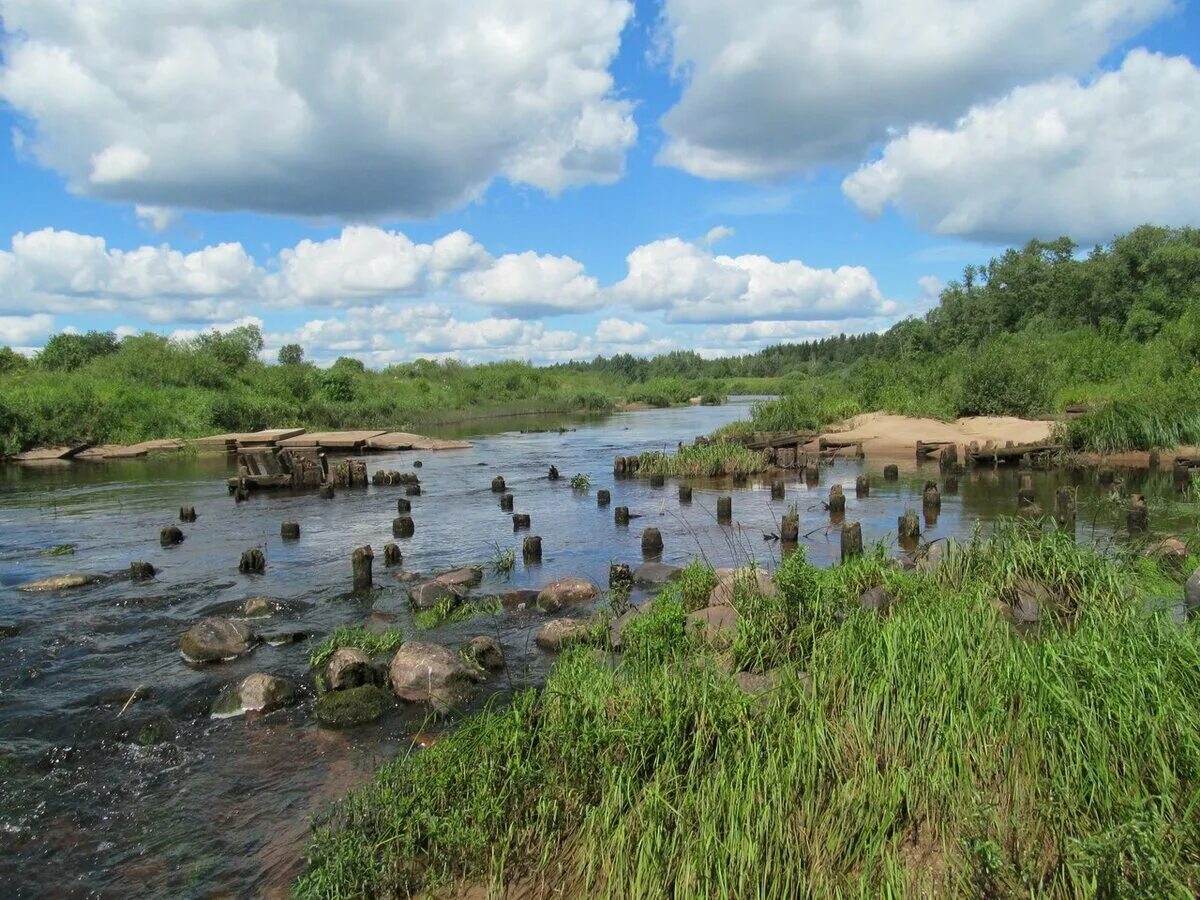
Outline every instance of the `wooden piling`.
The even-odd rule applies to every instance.
[[[611,563],[609,570],[609,584],[610,588],[628,587],[632,585],[632,572],[629,564],[617,563]]]
[[[650,476],[650,487],[662,488],[665,484],[665,476],[661,474],[654,474]]]
[[[898,480],[898,466],[894,464],[889,464],[884,467],[883,472],[883,476],[885,480],[890,481]]]
[[[529,514],[514,514],[512,517],[514,532],[522,530],[528,530],[531,526],[531,518]]]
[[[527,562],[539,562],[542,558],[542,538],[539,536],[527,536],[523,539],[522,548],[522,553],[523,559]]]
[[[1130,496],[1127,512],[1127,522],[1128,530],[1132,533],[1142,533],[1148,530],[1148,509],[1145,496],[1139,494]]]
[[[404,538],[413,536],[415,532],[415,523],[411,516],[406,515],[396,517],[393,521],[392,525],[393,537]]]
[[[843,563],[854,557],[861,556],[863,552],[863,540],[860,522],[844,523],[841,529],[841,559]]]
[[[614,458],[613,472],[615,476],[620,477],[626,475],[626,460],[624,456],[619,456],[619,455]]]
[[[323,499],[333,499],[335,495],[334,484],[322,484],[319,489],[319,496]]]
[[[397,499],[397,512],[400,514],[406,514],[411,512],[412,506],[411,501],[402,497]]]
[[[861,499],[870,496],[870,477],[865,474],[861,474],[856,477],[856,497]]]
[[[798,542],[799,536],[799,516],[795,514],[787,514],[782,517],[780,528],[780,538],[783,543],[788,544],[793,544]]]
[[[192,523],[197,520],[197,515],[194,506],[181,506],[179,512],[179,518],[181,522]]]
[[[156,570],[154,566],[148,562],[142,561],[135,561],[130,564],[129,574],[131,580],[136,581],[152,580],[156,574]]]
[[[1105,466],[1098,469],[1097,473],[1098,481],[1101,486],[1107,486],[1112,485],[1115,479],[1115,472],[1109,467]]]
[[[818,464],[814,461],[805,467],[804,472],[805,484],[810,488],[817,486],[820,481],[820,476]]]
[[[407,496],[420,496],[422,493],[422,487],[418,484],[407,484],[405,492]]]
[[[514,496],[510,493],[504,493],[500,499],[500,506],[501,510],[511,512],[514,508]]]
[[[384,565],[388,567],[399,566],[402,562],[402,553],[399,546],[393,542],[389,542],[384,545],[383,551]]]
[[[827,506],[831,514],[844,513],[846,502],[842,486],[839,484],[834,484],[830,488]]]
[[[936,483],[931,482],[927,482],[922,497],[923,507],[927,510],[940,510],[941,506],[941,496]]]
[[[559,480],[560,476],[559,472],[556,467],[552,465],[549,467],[548,474],[548,479],[552,481]]]
[[[630,515],[628,507],[622,506],[615,507],[614,516],[614,521],[616,525],[628,525],[630,520]]]
[[[786,493],[785,483],[781,480],[776,480],[772,482],[770,487],[772,500],[781,500],[785,499]]]
[[[257,547],[252,547],[242,552],[239,564],[239,572],[246,574],[264,574],[266,565],[265,556],[261,548]]]
[[[1074,490],[1064,487],[1056,490],[1055,509],[1055,518],[1058,528],[1074,534],[1076,526],[1076,500]]]
[[[183,532],[176,526],[172,525],[164,527],[160,530],[160,545],[163,547],[169,547],[176,546],[184,540]]]
[[[1161,460],[1160,451],[1156,449],[1149,451],[1148,458],[1148,467],[1152,470],[1157,470],[1161,465]]]
[[[689,504],[692,502],[693,494],[693,490],[691,486],[685,485],[680,485],[678,491],[678,496],[680,504]]]
[[[901,541],[916,541],[920,536],[920,520],[916,511],[908,510],[898,518],[898,534]]]
[[[371,589],[373,582],[372,571],[374,554],[369,544],[358,548],[352,554],[353,586],[355,590],[362,590]]]
[[[296,522],[283,522],[281,525],[281,538],[284,540],[296,540],[300,538],[301,533],[300,524]]]
[[[732,520],[732,498],[728,496],[718,497],[717,506],[717,519],[719,524],[729,524]]]
[[[601,509],[609,506],[611,502],[611,495],[609,490],[605,489],[602,489],[597,491],[597,504]]]
[[[501,476],[497,476],[492,479],[491,486],[491,492],[502,494],[506,492],[506,486],[505,479]]]
[[[655,556],[661,554],[664,546],[662,537],[659,529],[654,527],[647,527],[643,532],[641,538],[642,551],[644,556]]]

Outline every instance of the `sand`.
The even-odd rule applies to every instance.
[[[872,456],[912,456],[917,442],[953,442],[965,446],[976,440],[981,444],[991,440],[1001,445],[1010,440],[1017,444],[1036,443],[1046,441],[1055,422],[1051,420],[1032,420],[1013,417],[968,417],[949,422],[928,418],[918,418],[874,412],[854,417],[839,427],[826,433],[826,437],[863,442],[865,453]]]

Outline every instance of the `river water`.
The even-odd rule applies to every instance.
[[[396,706],[380,723],[345,733],[316,726],[307,655],[312,644],[339,625],[397,626],[414,635],[405,588],[381,562],[402,486],[343,490],[331,501],[312,494],[258,494],[236,505],[224,485],[233,465],[221,454],[0,469],[0,674],[0,882],[7,897],[250,896],[283,893],[301,869],[310,818],[412,743],[413,735],[435,727],[418,708]],[[411,498],[417,533],[401,542],[406,570],[426,573],[489,561],[497,547],[520,549],[520,540],[489,486],[501,474],[545,546],[540,565],[518,565],[508,578],[488,573],[475,595],[541,585],[574,574],[605,584],[610,561],[639,562],[641,529],[652,524],[664,534],[663,561],[681,564],[702,554],[714,565],[778,562],[778,545],[764,539],[790,504],[797,504],[809,559],[826,566],[839,556],[837,534],[821,504],[833,482],[845,486],[848,519],[862,522],[866,542],[893,538],[898,514],[919,504],[924,480],[940,478],[935,465],[904,464],[899,481],[882,480],[883,460],[841,461],[822,469],[820,485],[810,489],[789,474],[786,501],[771,501],[767,483],[694,482],[694,503],[680,506],[675,481],[655,489],[645,481],[612,477],[613,456],[675,446],[748,414],[748,399],[721,406],[630,412],[585,421],[564,416],[486,423],[453,429],[477,435],[471,450],[372,455],[367,469],[411,470],[419,458],[422,496]],[[287,610],[253,626],[261,633],[304,632],[307,642],[258,648],[237,661],[201,668],[188,666],[177,653],[180,633],[204,615],[229,614],[255,594],[282,601]],[[503,643],[508,669],[482,687],[475,703],[541,679],[552,660],[531,639],[544,617],[536,612],[509,610],[419,635],[454,647],[474,634],[492,634]],[[969,536],[974,523],[1014,512],[1018,475],[989,469],[963,475],[926,537]],[[213,720],[208,711],[222,688],[257,670],[293,678],[303,687],[299,705],[264,716]],[[1123,513],[1089,473],[1036,473],[1037,502],[1051,510],[1058,485],[1078,485],[1080,540],[1123,541]],[[1148,494],[1154,528],[1162,534],[1196,524],[1172,497],[1169,473],[1121,472],[1130,489]],[[148,560],[160,570],[152,582],[111,580],[70,591],[29,595],[15,586],[50,574],[123,572],[133,560]],[[374,591],[351,593],[350,553],[364,543],[377,549]],[[200,514],[179,547],[162,549],[157,536],[186,503]],[[269,565],[264,576],[239,575],[236,564],[243,549],[263,545]],[[641,518],[622,528],[595,501],[601,487]],[[733,494],[734,526],[717,526],[714,507],[721,494]],[[874,476],[870,497],[855,499],[854,478],[864,470]],[[283,520],[301,523],[301,540],[283,543],[278,530]],[[589,491],[573,492],[568,479],[577,472],[591,477]],[[47,555],[45,549],[72,543],[72,554]],[[563,474],[557,483],[545,478],[551,463]],[[560,426],[571,430],[522,433],[517,430]]]

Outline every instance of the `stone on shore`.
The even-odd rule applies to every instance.
[[[435,580],[416,585],[410,589],[410,596],[413,606],[419,610],[431,610],[440,602],[446,600],[455,605],[462,599],[463,593],[461,589],[439,581]]]
[[[246,712],[269,712],[291,704],[296,700],[296,691],[294,682],[265,673],[253,673],[237,684],[226,689],[214,704],[212,714],[216,718],[223,718],[240,715]]]
[[[1195,612],[1200,609],[1200,568],[1198,568],[1187,581],[1185,587],[1185,605],[1190,612]]]
[[[443,645],[413,641],[406,643],[396,652],[389,669],[390,681],[395,694],[404,701],[414,703],[428,703],[437,711],[447,711],[464,701],[475,682],[482,679],[482,672]]]
[[[543,649],[556,652],[573,643],[582,642],[591,638],[595,632],[594,623],[586,620],[563,618],[550,620],[537,631],[536,642]]]
[[[389,700],[385,691],[375,685],[363,685],[355,687],[327,693],[318,698],[315,709],[315,715],[318,723],[325,727],[337,729],[353,727],[375,721],[383,715],[387,707]]]
[[[46,592],[78,588],[92,583],[96,580],[96,576],[76,573],[52,576],[23,584],[19,586],[18,590],[29,592]]]
[[[483,573],[481,568],[475,567],[463,567],[436,576],[433,581],[452,587],[469,588],[481,583]]]
[[[685,628],[687,633],[695,635],[705,642],[719,649],[723,649],[731,645],[737,637],[739,615],[736,609],[730,605],[712,606],[689,613],[685,617]]]
[[[495,638],[488,636],[476,636],[464,645],[462,649],[462,654],[464,658],[488,671],[497,671],[504,668],[505,662],[503,651],[499,643]]]
[[[537,602],[538,606],[546,610],[557,611],[570,604],[590,602],[599,596],[600,590],[592,583],[583,578],[569,577],[557,580],[544,587],[538,595]]]
[[[881,613],[886,612],[894,601],[893,595],[881,586],[875,586],[866,590],[860,595],[859,604],[862,609],[875,611]]]
[[[714,570],[717,583],[709,595],[709,607],[732,605],[736,592],[745,590],[755,591],[762,596],[771,597],[776,596],[777,590],[769,573],[761,569],[745,567],[737,569],[725,568]]]
[[[243,623],[219,617],[210,617],[202,620],[189,628],[180,639],[180,650],[184,657],[191,662],[204,663],[216,662],[235,658],[245,653],[254,645],[254,635],[250,628]]]
[[[659,562],[646,562],[636,567],[632,574],[633,584],[643,587],[658,587],[679,578],[682,573],[682,568]]]

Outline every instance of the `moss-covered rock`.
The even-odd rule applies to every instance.
[[[389,702],[387,694],[379,688],[373,685],[362,686],[323,694],[316,703],[315,714],[318,722],[325,727],[334,728],[348,728],[374,721],[382,716]]]

